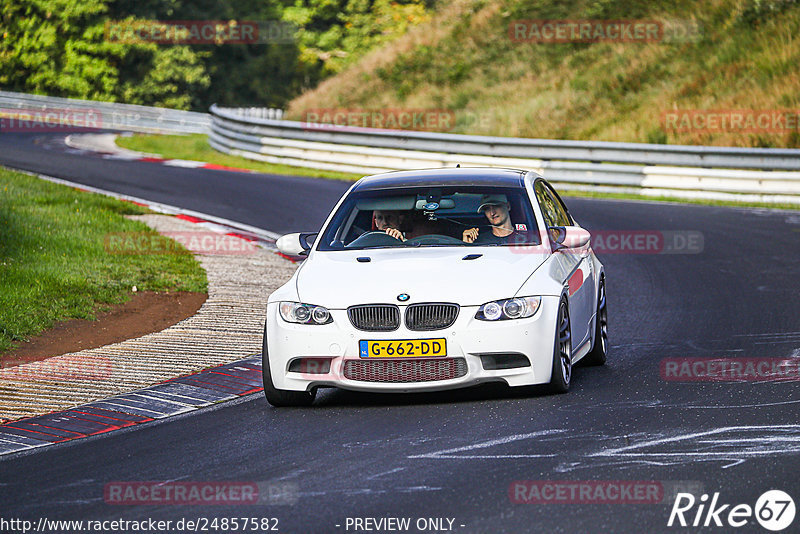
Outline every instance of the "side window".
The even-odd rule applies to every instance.
[[[545,189],[543,182],[539,181],[535,183],[534,189],[537,200],[541,208],[545,223],[548,227],[561,225],[557,222],[559,219],[553,198]]]
[[[545,186],[544,189],[552,204],[555,216],[555,220],[557,221],[557,226],[568,226],[573,224],[566,208],[559,198],[549,186]]]

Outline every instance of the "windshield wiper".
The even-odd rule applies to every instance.
[[[367,250],[382,249],[397,248],[401,248],[403,245],[375,245],[373,246],[366,246],[354,248],[346,248],[343,250],[349,250],[353,251],[360,250]]]

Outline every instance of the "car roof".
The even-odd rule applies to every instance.
[[[429,186],[438,186],[471,185],[495,187],[523,187],[523,178],[528,171],[516,169],[488,168],[475,168],[462,167],[458,168],[447,168],[389,172],[365,177],[359,180],[353,188],[353,192],[358,191],[382,190],[406,187]]]

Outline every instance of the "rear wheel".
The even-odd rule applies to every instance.
[[[562,298],[559,307],[556,324],[556,334],[551,379],[549,385],[549,389],[554,393],[565,393],[569,389],[572,371],[572,359],[571,330],[568,306],[566,298]]]
[[[308,391],[294,391],[280,390],[275,388],[272,381],[268,353],[266,324],[265,326],[262,350],[262,371],[264,391],[267,401],[273,406],[278,407],[301,406],[308,406],[312,404],[316,395],[316,390]]]
[[[582,361],[587,365],[602,365],[606,362],[608,347],[608,324],[605,285],[605,281],[603,277],[600,281],[598,292],[598,301],[596,315],[594,334],[594,345],[592,349]]]

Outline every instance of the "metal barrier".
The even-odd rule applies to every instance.
[[[440,133],[344,127],[282,120],[283,110],[268,108],[223,108],[213,105],[209,114],[143,106],[52,97],[0,91],[0,118],[18,120],[28,115],[39,115],[34,119],[56,124],[72,121],[77,114],[99,129],[161,133],[209,133],[209,145],[220,151],[262,161],[304,167],[358,173],[464,165],[526,168],[536,171],[566,188],[607,192],[631,192],[654,196],[771,202],[800,203],[800,149],[764,149],[551,140],[462,135]]]
[[[240,109],[221,108],[214,105],[210,109],[212,120],[209,144],[219,151],[261,161],[320,169],[359,173],[438,167],[451,167],[455,165],[513,167],[534,170],[552,181],[573,189],[607,192],[631,192],[653,196],[770,202],[800,203],[800,171],[800,149],[764,149],[571,141],[493,137],[393,130],[381,130],[289,121],[261,117]]]
[[[284,112],[282,109],[272,108],[266,108],[251,107],[247,108],[230,108],[230,111],[239,117],[252,118],[266,119],[279,120],[283,118]]]
[[[34,122],[41,130],[45,124],[55,128],[62,125],[83,126],[109,130],[132,131],[150,133],[209,133],[211,121],[210,114],[171,109],[125,104],[52,97],[4,91],[0,91],[0,118],[13,119],[24,125]]]

